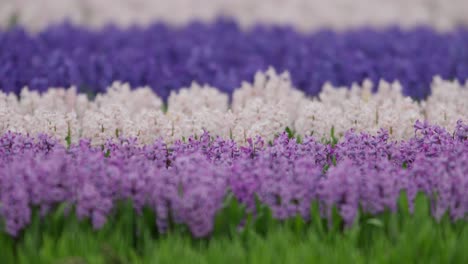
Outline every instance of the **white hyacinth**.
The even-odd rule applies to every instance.
[[[458,81],[444,81],[439,76],[435,76],[432,85],[432,92],[425,102],[422,103],[426,119],[430,120],[435,123],[445,127],[454,127],[458,118],[466,120],[468,117],[468,83],[467,81],[463,87]]]
[[[261,72],[257,72],[255,75],[253,85],[247,82],[243,82],[241,87],[233,92],[233,97],[232,108],[234,112],[240,112],[242,111],[255,100],[259,100],[267,105],[282,105],[282,111],[286,112],[288,121],[287,125],[292,125],[291,121],[297,118],[300,105],[305,101],[305,95],[299,90],[293,88],[293,85],[288,72],[283,72],[282,74],[278,74],[271,66],[265,73]]]
[[[373,85],[370,81],[366,80],[361,87],[355,84],[349,90],[345,87],[337,88],[333,88],[330,84],[326,84],[322,93],[319,94],[318,100],[314,100],[309,104],[304,104],[301,110],[300,115],[296,120],[296,127],[297,132],[303,135],[308,135],[312,134],[324,137],[330,135],[333,126],[335,136],[342,136],[346,130],[353,128],[359,131],[376,132],[381,128],[387,129],[392,137],[399,139],[411,136],[413,129],[414,121],[423,119],[420,106],[408,97],[404,97],[401,92],[401,85],[397,82],[390,84],[384,81],[379,82],[377,93],[372,94],[372,89]]]
[[[189,88],[182,88],[177,92],[172,90],[168,99],[168,111],[175,111],[190,115],[195,113],[201,109],[206,108],[206,109],[222,111],[223,112],[227,111],[228,107],[228,95],[221,92],[217,89],[213,87],[207,85],[201,86],[197,83],[193,82]]]
[[[33,134],[42,133],[50,134],[63,141],[77,142],[81,138],[90,138],[95,145],[103,144],[108,138],[123,137],[137,137],[142,144],[149,144],[161,138],[169,143],[208,131],[213,136],[233,139],[243,144],[247,139],[260,136],[267,140],[271,140],[288,127],[302,137],[312,135],[322,138],[329,138],[333,128],[334,136],[340,138],[349,128],[374,133],[381,128],[388,130],[392,139],[404,139],[413,135],[413,126],[416,120],[425,120],[452,130],[459,119],[468,120],[468,84],[462,85],[455,81],[444,81],[436,76],[432,85],[432,93],[426,101],[417,102],[403,95],[400,83],[380,81],[374,94],[373,83],[367,80],[360,85],[354,84],[350,87],[334,87],[328,83],[324,85],[322,91],[317,97],[309,98],[293,87],[288,73],[277,74],[271,67],[265,72],[256,73],[253,83],[243,83],[241,87],[234,92],[231,106],[228,102],[230,97],[215,88],[194,83],[190,87],[181,89],[177,92],[172,92],[169,98],[167,112],[163,112],[163,101],[148,87],[133,89],[127,83],[115,82],[108,88],[107,93],[98,94],[94,100],[90,100],[83,94],[78,94],[75,87],[50,89],[42,94],[24,88],[19,97],[0,92],[0,133],[11,131]]]
[[[248,27],[257,23],[292,25],[301,30],[310,30],[322,28],[344,29],[355,28],[361,26],[384,27],[391,25],[398,25],[405,28],[414,26],[427,25],[443,30],[452,28],[461,24],[468,24],[466,13],[468,9],[468,2],[464,0],[337,0],[330,1],[314,0],[290,0],[286,1],[258,0],[170,0],[78,0],[1,0],[0,5],[0,27],[6,27],[15,22],[24,26],[31,30],[40,30],[52,24],[65,20],[78,24],[94,28],[113,23],[120,26],[145,25],[155,21],[162,21],[170,24],[181,25],[195,20],[209,22],[220,16],[232,17],[244,27]]]
[[[98,94],[94,100],[94,104],[97,108],[104,107],[107,105],[114,104],[118,105],[122,107],[127,111],[130,116],[133,116],[143,111],[148,110],[157,110],[162,109],[163,102],[148,86],[144,87],[139,87],[132,90],[128,83],[117,82],[113,82],[105,94]]]

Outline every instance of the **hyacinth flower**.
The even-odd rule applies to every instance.
[[[325,83],[329,82],[335,86],[350,86],[354,83],[360,83],[367,78],[376,84],[381,79],[391,82],[399,78],[405,95],[422,100],[430,94],[430,84],[435,74],[447,79],[458,79],[463,83],[468,76],[468,69],[465,64],[467,56],[464,52],[468,32],[464,29],[454,29],[447,33],[441,33],[429,28],[421,27],[408,30],[392,28],[378,30],[360,29],[342,32],[324,31],[304,34],[283,26],[258,26],[246,30],[232,21],[218,20],[211,24],[190,24],[179,29],[163,24],[153,24],[139,28],[117,29],[108,26],[97,31],[64,23],[44,30],[39,34],[29,34],[22,27],[0,32],[1,39],[0,68],[6,77],[0,80],[0,86],[3,91],[18,93],[26,86],[39,91],[45,91],[50,87],[63,87],[76,86],[80,92],[95,94],[101,93],[115,81],[127,82],[137,87],[149,86],[160,96],[166,100],[173,90],[189,86],[194,81],[212,86],[230,94],[244,81],[250,80],[256,71],[266,70],[271,64],[278,69],[289,70],[295,86],[308,95],[317,95]]]
[[[73,207],[79,219],[89,219],[94,228],[99,229],[108,224],[121,201],[132,201],[134,211],[139,216],[145,207],[156,212],[156,223],[159,233],[168,232],[178,225],[185,225],[196,238],[212,234],[216,218],[226,208],[225,198],[230,197],[246,209],[244,214],[257,216],[258,202],[270,209],[274,220],[283,221],[299,216],[309,222],[312,202],[321,206],[321,217],[333,222],[339,216],[349,228],[359,219],[361,212],[376,215],[388,211],[396,213],[398,200],[402,192],[406,193],[409,211],[413,211],[416,196],[421,192],[430,200],[433,218],[438,219],[448,213],[453,221],[467,218],[468,146],[464,133],[466,126],[460,121],[453,136],[443,129],[419,122],[415,124],[416,136],[406,141],[390,141],[386,130],[374,135],[349,131],[344,138],[335,145],[320,142],[312,138],[305,138],[302,144],[284,133],[268,144],[260,137],[250,140],[250,145],[241,146],[232,141],[211,137],[208,133],[169,145],[163,144],[160,140],[151,145],[142,146],[134,139],[109,140],[101,146],[93,146],[86,139],[68,148],[50,137],[43,136],[37,138],[9,132],[1,137],[0,164],[0,212],[8,233],[16,237],[31,222],[32,210],[39,207],[45,216],[61,203]]]
[[[2,2],[2,13],[0,13],[0,28],[6,28],[20,25],[31,31],[37,31],[63,20],[92,29],[101,28],[111,23],[124,28],[136,25],[145,25],[152,21],[163,21],[169,25],[184,25],[196,20],[188,28],[200,28],[200,22],[210,22],[218,16],[233,18],[244,28],[257,27],[264,30],[265,25],[257,23],[291,25],[296,30],[305,31],[329,28],[336,30],[351,29],[364,26],[376,28],[398,25],[405,28],[423,25],[427,25],[440,30],[447,30],[468,22],[462,11],[468,7],[464,1],[456,1],[447,6],[444,0],[434,0],[431,4],[424,1],[414,1],[406,2],[402,0],[387,2],[367,0],[358,0],[351,6],[339,1],[323,2],[316,0],[295,0],[294,4],[286,3],[280,3],[273,5],[267,1],[261,0],[254,2],[246,0],[240,0],[233,3],[228,1],[202,0],[196,3],[179,0],[169,2],[159,1],[140,1],[136,4],[130,1],[122,0],[115,2],[110,0],[92,1],[76,1],[69,3],[64,3],[58,0],[44,0],[40,2],[30,1],[8,1]],[[207,56],[208,51],[202,49],[196,54],[200,56]],[[376,46],[369,46],[371,51],[375,52]],[[350,12],[355,15],[349,17]],[[112,27],[111,32],[117,30]],[[231,27],[224,30],[232,30]],[[177,13],[172,12],[179,9]]]
[[[205,132],[209,132],[211,136],[231,139],[238,143],[248,144],[247,139],[259,136],[267,142],[274,140],[277,135],[288,129],[295,135],[302,138],[312,135],[317,139],[342,138],[349,129],[372,134],[376,133],[381,129],[387,130],[390,140],[410,139],[414,133],[414,124],[416,120],[426,120],[447,130],[453,129],[459,119],[466,120],[468,111],[466,101],[468,89],[456,81],[444,81],[436,76],[433,81],[430,95],[427,100],[418,102],[402,94],[402,85],[397,81],[390,83],[380,80],[373,94],[373,83],[367,79],[360,85],[354,84],[350,87],[334,87],[327,83],[317,97],[309,98],[293,84],[289,72],[278,73],[270,66],[267,71],[255,73],[253,82],[244,82],[233,94],[231,102],[228,102],[228,95],[213,87],[199,85],[194,83],[189,87],[171,92],[165,110],[161,98],[147,87],[138,87],[131,89],[129,83],[115,82],[104,93],[100,93],[93,99],[89,99],[73,87],[66,89],[50,89],[42,94],[24,88],[19,96],[0,92],[0,133],[12,131],[34,135],[47,134],[67,145],[78,142],[82,138],[90,139],[93,145],[102,145],[110,138],[137,138],[140,144],[147,145],[160,139],[167,143],[186,140],[192,136],[199,137]]]

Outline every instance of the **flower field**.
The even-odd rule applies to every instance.
[[[247,1],[146,1],[29,0],[0,2],[0,263],[468,263],[468,61],[468,5],[463,1],[348,1],[295,0],[288,4],[267,0]]]

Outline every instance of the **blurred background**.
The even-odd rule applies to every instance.
[[[286,0],[151,0],[0,0],[0,26],[4,28],[19,24],[33,31],[37,31],[51,24],[62,22],[66,20],[72,23],[97,28],[107,24],[115,24],[123,27],[133,25],[143,25],[159,21],[179,25],[192,21],[209,21],[221,17],[228,17],[237,21],[241,26],[246,27],[259,22],[293,26],[299,30],[313,30],[318,28],[347,29],[361,26],[382,27],[393,25],[398,25],[405,28],[421,25],[429,25],[439,30],[448,30],[456,26],[468,24],[468,0]]]

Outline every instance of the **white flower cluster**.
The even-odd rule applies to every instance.
[[[439,29],[449,29],[460,24],[468,24],[468,1],[464,0],[333,0],[326,1],[320,0],[290,0],[286,1],[274,0],[184,0],[69,0],[1,0],[0,5],[0,26],[7,26],[15,21],[33,30],[39,30],[51,24],[66,20],[91,27],[99,27],[111,23],[123,26],[138,24],[144,25],[156,21],[162,21],[177,25],[184,24],[192,20],[211,21],[217,17],[224,16],[235,18],[242,26],[249,26],[258,22],[293,25],[297,28],[307,30],[327,27],[337,29],[351,28],[361,26],[379,26],[399,25],[406,27],[415,26],[423,24],[432,26]]]
[[[208,85],[202,86],[194,82],[189,88],[183,87],[177,92],[172,90],[168,100],[168,112],[180,112],[186,114],[193,114],[198,111],[204,108],[206,109],[215,110],[223,112],[227,111],[228,109],[229,98],[227,94],[224,94],[217,89]]]
[[[387,129],[392,137],[399,139],[411,136],[413,129],[413,125],[415,121],[424,119],[419,104],[408,97],[403,96],[401,90],[401,85],[397,82],[390,84],[384,81],[379,82],[377,93],[372,94],[373,85],[370,81],[366,80],[361,87],[355,84],[349,89],[345,87],[334,88],[329,84],[325,84],[323,90],[318,98],[307,104],[304,104],[300,111],[299,117],[296,119],[295,128],[300,135],[315,135],[321,137],[325,137],[330,135],[333,126],[334,136],[342,136],[345,132],[351,128],[361,131],[376,132],[381,128]]]
[[[464,87],[457,81],[444,81],[439,77],[435,77],[432,86],[432,93],[425,102],[422,102],[422,107],[424,110],[425,117],[429,120],[444,127],[455,127],[457,119],[461,118],[466,120],[468,116],[468,82],[465,83]]]
[[[425,102],[417,102],[402,95],[401,86],[398,82],[390,83],[382,81],[378,84],[377,91],[372,93],[373,85],[369,80],[363,82],[362,86],[355,84],[350,87],[333,87],[326,83],[318,97],[308,98],[300,91],[294,88],[288,73],[277,74],[275,70],[271,68],[264,72],[259,72],[255,75],[253,83],[243,83],[241,87],[235,90],[230,105],[228,96],[215,88],[194,83],[188,88],[184,88],[170,94],[166,112],[161,99],[148,87],[133,89],[126,83],[116,82],[109,87],[107,93],[97,95],[94,100],[88,99],[85,95],[77,93],[75,88],[65,89],[60,88],[50,89],[42,95],[24,88],[18,99],[17,95],[0,93],[0,133],[11,131],[33,134],[44,133],[54,135],[60,139],[75,142],[81,138],[90,138],[94,144],[102,144],[110,137],[137,137],[141,143],[148,144],[159,138],[171,142],[209,131],[211,135],[231,138],[238,142],[258,136],[271,140],[288,127],[301,136],[313,135],[319,137],[330,138],[332,129],[337,138],[352,127],[358,131],[375,132],[381,128],[387,129],[393,139],[407,138],[413,135],[413,126],[416,120],[427,120],[451,130],[458,119],[468,120],[468,83],[463,86],[457,82],[445,81],[436,76],[432,85],[432,93]]]

